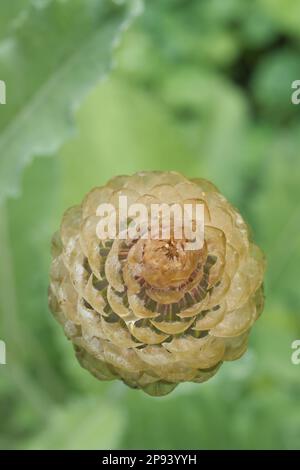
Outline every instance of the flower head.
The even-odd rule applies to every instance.
[[[247,225],[239,214],[219,192],[213,184],[203,179],[189,180],[176,172],[144,172],[129,176],[117,177],[88,193],[81,205],[73,207],[64,214],[60,230],[53,238],[53,257],[49,294],[51,310],[74,345],[77,357],[82,365],[101,380],[121,379],[131,387],[140,388],[152,395],[165,395],[183,381],[203,382],[213,376],[223,362],[238,359],[246,350],[250,329],[264,308],[262,285],[265,266],[264,258],[259,248],[251,242]],[[98,209],[100,204],[110,204],[116,208],[119,196],[126,196],[130,204],[144,204],[148,209],[154,204],[176,204],[182,208],[186,204],[201,204],[203,208],[203,243],[194,250],[189,247],[190,240],[183,229],[180,237],[174,237],[176,216],[171,219],[170,236],[153,236],[153,219],[144,219],[133,238],[121,236],[122,229],[118,229],[114,238],[100,238],[97,229],[100,219]],[[161,216],[159,228],[168,222]],[[192,222],[198,222],[193,215]]]

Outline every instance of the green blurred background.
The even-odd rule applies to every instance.
[[[291,105],[291,83],[300,78],[300,2],[294,0],[148,0],[113,51],[114,69],[100,82],[108,63],[120,7],[109,0],[11,0],[0,5],[0,79],[7,80],[7,105],[0,107],[0,190],[2,201],[0,219],[0,337],[7,345],[7,365],[0,365],[0,448],[27,449],[151,449],[277,449],[300,448],[300,367],[291,363],[291,342],[300,338],[300,235],[300,106]],[[151,398],[118,382],[100,383],[77,364],[70,344],[48,311],[47,292],[51,236],[57,227],[64,209],[80,201],[89,189],[115,175],[153,169],[179,171],[186,175],[210,178],[240,211],[252,227],[254,238],[267,254],[266,305],[264,313],[252,332],[249,350],[240,361],[224,364],[216,377],[204,384],[181,384],[171,395],[161,398]],[[74,109],[76,125],[71,124]]]

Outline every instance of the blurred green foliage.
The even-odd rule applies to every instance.
[[[15,144],[12,133],[8,142],[6,122],[14,122],[14,109],[0,109],[1,186],[3,194],[13,187],[24,167],[21,195],[2,204],[0,219],[1,264],[0,269],[0,338],[6,341],[8,365],[0,367],[0,448],[158,448],[162,449],[191,448],[209,449],[300,448],[300,412],[298,404],[300,389],[300,367],[291,363],[291,342],[300,338],[300,301],[299,278],[300,252],[300,108],[291,104],[291,82],[300,78],[300,13],[298,0],[145,0],[145,10],[127,31],[115,55],[116,66],[107,80],[92,88],[76,115],[76,133],[50,158],[36,159],[30,164],[33,155],[48,156],[58,145],[55,134],[62,124],[69,128],[70,118],[59,98],[53,108],[49,96],[34,113],[25,114],[25,130],[17,124],[21,136],[18,145],[27,145],[29,157],[10,157]],[[252,331],[249,352],[238,362],[226,363],[214,379],[202,385],[182,384],[167,398],[151,398],[118,382],[100,383],[79,367],[70,345],[48,312],[47,301],[50,239],[66,207],[78,202],[92,186],[104,184],[113,175],[151,169],[170,169],[211,179],[240,210],[253,229],[254,239],[263,247],[268,259],[265,312]],[[1,8],[0,65],[5,58],[14,84],[26,69],[15,110],[39,87],[38,79],[50,80],[57,67],[52,50],[42,52],[37,46],[41,37],[51,39],[54,32],[48,10],[57,7],[74,8],[74,14],[58,16],[62,39],[67,35],[71,49],[77,46],[73,39],[85,36],[77,29],[87,17],[82,14],[83,2],[12,0]],[[35,22],[27,31],[24,47],[12,47],[16,42],[14,30],[28,6],[39,9],[45,28],[44,37]],[[86,91],[101,75],[101,66],[94,68],[92,80],[82,72],[91,59],[85,56],[77,77]],[[105,1],[91,0],[83,3],[98,10],[96,31],[110,31],[110,19],[99,15]],[[104,54],[107,64],[108,43],[102,37],[99,61]],[[61,85],[69,97],[74,83],[65,79]],[[37,57],[26,53],[25,44],[36,45]],[[37,122],[45,118],[47,132],[43,134]]]

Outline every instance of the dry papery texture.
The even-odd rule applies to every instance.
[[[211,182],[203,179],[188,179],[176,172],[143,172],[132,175],[115,177],[104,186],[95,188],[87,194],[81,205],[75,206],[65,212],[60,229],[53,237],[52,248],[53,257],[49,293],[50,308],[74,346],[79,363],[100,380],[121,379],[132,388],[139,388],[151,395],[157,396],[169,393],[181,382],[188,381],[200,383],[214,376],[223,362],[235,360],[242,356],[247,348],[248,337],[252,326],[262,312],[264,302],[262,285],[265,266],[264,256],[259,248],[251,242],[247,225],[239,214]],[[100,203],[111,203],[117,205],[119,195],[127,195],[129,204],[139,202],[148,205],[152,203],[202,203],[205,208],[205,242],[201,250],[186,250],[187,240],[120,239],[100,241],[95,230],[100,219],[95,213]]]

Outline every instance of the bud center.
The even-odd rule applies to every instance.
[[[185,250],[185,241],[171,239],[169,240],[148,240],[145,244],[143,258],[143,277],[149,284],[155,287],[162,287],[175,286],[180,284],[187,279],[188,279],[196,267],[198,259],[196,252]]]

